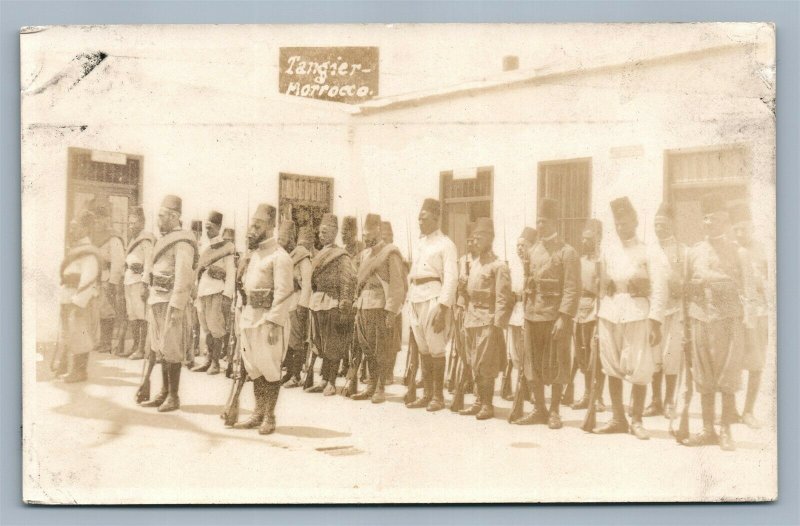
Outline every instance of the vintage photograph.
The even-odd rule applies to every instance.
[[[31,504],[207,504],[720,502],[771,501],[778,498],[776,344],[775,27],[767,23],[33,26],[20,28],[22,182],[23,500]]]

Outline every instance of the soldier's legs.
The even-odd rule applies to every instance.
[[[765,363],[766,353],[766,347],[768,343],[768,318],[764,316],[755,317],[755,326],[751,329],[746,329],[746,342],[747,346],[744,358],[744,367],[748,372],[748,377],[745,401],[741,421],[752,428],[760,428],[761,424],[754,415],[754,407],[761,384],[762,372]]]
[[[154,360],[160,362],[160,366],[162,382],[161,389],[158,395],[154,398],[141,404],[144,407],[159,407],[163,404],[167,397],[169,392],[169,375],[168,377],[169,364],[166,362],[162,353],[162,334],[165,327],[166,320],[165,319],[168,303],[158,303],[151,306],[149,311],[150,315],[150,319],[148,325],[149,330],[148,333],[151,347],[150,352],[155,355]]]
[[[604,319],[599,319],[597,328],[600,355],[604,373],[607,377],[610,397],[612,406],[612,415],[610,420],[604,425],[594,429],[593,432],[600,434],[627,433],[629,429],[623,402],[623,374],[621,364],[621,358],[623,343],[623,329],[622,324],[616,324]]]
[[[528,382],[532,395],[534,407],[530,413],[511,423],[522,425],[544,424],[548,423],[549,417],[545,402],[544,385],[542,375],[542,353],[541,349],[549,336],[548,330],[552,330],[552,322],[533,322],[526,320],[524,332],[526,359],[530,366]]]

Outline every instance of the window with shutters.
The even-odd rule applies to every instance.
[[[281,219],[292,219],[298,228],[306,226],[313,228],[314,233],[318,233],[318,228],[323,215],[333,211],[333,179],[328,177],[309,176],[287,173],[279,173],[279,215]],[[317,239],[317,249],[321,247]]]
[[[442,204],[442,231],[452,239],[456,246],[460,257],[466,250],[467,224],[479,217],[492,217],[493,189],[493,167],[480,167],[466,170],[452,171],[445,171],[440,173],[440,200]]]
[[[582,229],[591,213],[591,158],[560,160],[540,162],[538,166],[538,178],[537,191],[538,199],[549,198],[557,200],[560,204],[560,209],[559,235],[570,245],[577,249],[580,247]]]

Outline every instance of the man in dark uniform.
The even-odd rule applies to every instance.
[[[311,340],[316,350],[323,358],[321,374],[322,382],[305,390],[311,393],[323,392],[327,397],[336,394],[336,380],[338,367],[352,342],[354,319],[352,309],[355,280],[354,267],[346,250],[335,244],[338,228],[336,215],[328,213],[323,216],[320,226],[319,237],[323,247],[312,259],[312,292],[309,306],[311,313]]]
[[[149,232],[144,229],[145,219],[142,207],[137,207],[130,210],[128,233],[129,242],[126,248],[125,267],[123,282],[128,324],[133,334],[133,344],[130,353],[125,353],[124,348],[125,342],[124,337],[126,331],[120,330],[119,348],[118,355],[123,356],[129,356],[133,360],[144,359],[146,351],[145,346],[147,330],[146,304],[149,270],[149,262],[152,256],[152,250],[156,238]]]
[[[179,389],[180,375],[185,352],[186,325],[187,321],[186,310],[191,304],[191,293],[194,283],[197,254],[196,240],[192,232],[180,229],[181,198],[173,195],[167,195],[163,200],[158,215],[158,224],[162,235],[156,242],[153,252],[150,293],[148,299],[150,319],[148,325],[151,348],[161,363],[162,381],[161,391],[154,399],[140,403],[144,407],[157,407],[160,413],[180,409]]]
[[[469,222],[466,229],[466,252],[457,259],[458,277],[458,282],[455,302],[453,306],[453,328],[452,343],[455,347],[458,359],[461,364],[461,372],[457,381],[461,381],[461,385],[454,386],[456,393],[464,393],[468,383],[475,383],[468,354],[465,336],[464,319],[468,301],[467,287],[473,263],[480,255],[474,237],[474,222]],[[475,402],[471,408],[459,408],[460,402],[454,400],[450,407],[451,411],[466,415],[476,414],[474,410],[480,410],[479,394],[476,389]]]
[[[526,285],[525,281],[526,268],[528,264],[528,255],[530,250],[537,241],[538,235],[535,229],[525,226],[516,244],[516,252],[520,262],[520,266],[513,269],[511,274],[512,284],[512,291],[515,297],[515,302],[509,322],[511,341],[509,342],[511,351],[510,355],[519,379],[520,399],[524,400],[529,398],[530,389],[528,384],[532,377],[531,364],[525,358],[525,350],[524,331],[525,317],[524,292]]]
[[[746,204],[741,203],[730,208],[730,219],[733,233],[737,243],[743,250],[750,265],[753,287],[753,301],[750,302],[749,317],[752,327],[745,329],[745,350],[743,360],[743,369],[748,371],[748,377],[744,409],[740,420],[750,428],[759,428],[762,424],[754,417],[754,408],[761,382],[762,372],[765,364],[769,330],[768,321],[769,311],[766,294],[766,285],[769,280],[766,249],[752,237],[753,228],[750,209]]]
[[[476,402],[471,409],[460,414],[474,414],[479,421],[494,417],[493,397],[495,380],[499,372],[504,369],[506,357],[506,344],[504,335],[514,304],[514,298],[511,288],[510,272],[506,263],[500,260],[492,251],[494,236],[493,222],[490,218],[482,217],[476,220],[473,230],[473,235],[478,255],[473,261],[467,288],[468,301],[464,317],[464,327],[467,352],[477,391]],[[441,392],[436,390],[434,396]]]
[[[729,217],[725,202],[719,194],[707,194],[701,201],[706,238],[692,247],[688,255],[687,290],[688,312],[692,341],[692,376],[701,399],[703,431],[682,441],[685,445],[694,446],[719,444],[722,450],[733,451],[735,447],[730,425],[736,421],[735,394],[740,388],[744,349],[744,329],[753,327],[744,308],[753,296],[752,275],[745,251],[728,239]],[[722,395],[722,416],[719,436],[714,429],[715,397],[718,392]]]
[[[111,212],[107,203],[101,203],[96,205],[94,209],[95,221],[92,241],[98,248],[103,259],[103,265],[101,271],[101,278],[102,284],[99,304],[100,334],[97,351],[103,353],[112,353],[112,341],[115,322],[119,319],[121,324],[125,324],[124,313],[124,296],[122,280],[124,271],[125,251],[123,240],[113,229],[111,225]]]
[[[284,220],[279,227],[278,242],[289,254],[293,264],[293,288],[294,292],[289,307],[290,329],[287,351],[285,359],[286,372],[281,380],[284,387],[289,388],[299,387],[301,370],[306,358],[306,351],[308,332],[308,306],[311,294],[311,254],[305,246],[296,244],[296,230],[294,222],[290,220]]]
[[[403,304],[404,292],[402,257],[396,246],[384,243],[381,237],[381,223],[380,216],[376,214],[368,214],[365,220],[363,236],[366,247],[359,256],[356,290],[356,322],[355,327],[358,345],[371,373],[367,389],[350,397],[355,400],[371,399],[372,403],[381,403],[385,401],[384,389],[389,339],[394,329],[394,324]]]
[[[386,386],[391,385],[394,381],[394,374],[397,357],[401,349],[402,343],[402,329],[403,325],[402,308],[396,316],[392,331],[388,338],[387,345],[387,353],[386,368],[384,376],[384,382]],[[381,238],[385,244],[394,244],[394,239],[392,226],[389,221],[382,221],[381,226]],[[403,261],[402,272],[403,270],[403,298],[401,305],[405,302],[408,286],[407,280],[408,268],[406,262]]]
[[[546,198],[540,201],[537,211],[537,229],[539,240],[530,251],[526,291],[525,326],[528,356],[531,362],[534,408],[532,412],[514,422],[523,425],[547,423],[550,429],[560,429],[563,425],[560,416],[560,405],[563,386],[568,383],[571,367],[571,341],[573,319],[577,311],[580,294],[580,262],[576,251],[558,237],[559,202]],[[551,408],[547,410],[545,402],[545,385],[551,385]]]

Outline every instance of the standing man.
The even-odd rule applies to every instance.
[[[124,281],[124,293],[129,326],[133,333],[133,345],[131,350],[130,359],[135,360],[144,359],[147,331],[146,304],[148,289],[149,263],[151,259],[155,238],[152,234],[144,229],[145,219],[142,207],[135,207],[130,211],[128,233],[129,243],[126,251]],[[119,346],[123,349],[121,355],[125,356],[124,349],[124,332],[121,331]]]
[[[508,266],[492,252],[494,237],[493,221],[489,218],[481,217],[476,220],[473,231],[474,242],[479,256],[473,260],[467,288],[468,302],[464,318],[465,338],[469,362],[472,370],[477,393],[476,401],[472,408],[463,414],[474,414],[479,421],[494,417],[493,399],[495,379],[500,371],[504,369],[506,364],[506,344],[504,335],[514,304],[514,297],[511,288],[511,280]],[[434,399],[441,394],[441,383],[435,384]]]
[[[526,270],[528,266],[528,253],[537,241],[537,233],[535,229],[525,226],[516,244],[516,252],[521,264],[517,272],[511,272],[512,291],[514,295],[514,305],[509,322],[511,338],[511,358],[519,379],[518,385],[524,395],[522,399],[528,399],[530,391],[528,382],[532,380],[531,362],[525,359],[525,349],[524,332],[525,312],[524,297]]]
[[[287,370],[281,381],[284,387],[292,388],[300,386],[300,374],[306,358],[306,350],[308,334],[308,320],[309,314],[308,307],[311,295],[311,254],[306,246],[296,244],[296,231],[294,222],[290,220],[282,221],[279,229],[278,242],[289,254],[293,265],[293,289],[294,293],[289,303],[290,332],[288,343],[287,354],[285,361]]]
[[[185,310],[185,314],[187,318],[185,329],[187,333],[184,344],[185,348],[185,352],[184,365],[191,370],[195,368],[194,358],[199,352],[201,331],[196,304],[199,275],[196,268],[196,273],[192,285],[190,297],[190,302]],[[191,223],[191,230],[198,248],[198,254],[204,251],[206,247],[202,240],[203,222],[199,220],[193,220]],[[210,350],[206,348],[206,354]]]
[[[560,405],[563,386],[568,383],[571,369],[571,339],[573,327],[573,319],[577,311],[580,293],[580,263],[576,250],[560,239],[557,231],[559,218],[559,202],[546,198],[540,201],[537,211],[537,229],[539,240],[530,251],[526,289],[525,326],[528,356],[531,362],[534,408],[532,412],[514,422],[523,425],[547,423],[550,429],[559,429],[563,426],[560,416]],[[551,385],[551,405],[548,412],[545,401],[545,385]]]
[[[232,302],[230,307],[225,314],[225,320],[226,334],[223,338],[223,346],[222,355],[225,356],[230,365],[232,358],[232,350],[230,349],[231,337],[231,333],[233,330],[234,307]],[[222,234],[222,238],[233,245],[233,252],[234,270],[238,269],[238,264],[240,255],[236,249],[236,243],[235,230],[231,228],[225,228]],[[236,279],[234,276],[234,289],[232,301],[236,299]],[[234,342],[236,335],[234,333]]]
[[[339,365],[352,342],[353,320],[352,310],[355,281],[354,268],[347,251],[335,244],[338,228],[336,215],[328,213],[323,216],[320,226],[319,238],[323,247],[312,259],[312,291],[309,307],[311,314],[311,340],[316,350],[323,358],[321,373],[322,379],[320,383],[305,390],[311,393],[323,392],[324,396],[331,396],[337,393],[335,384]]]
[[[220,236],[223,216],[219,211],[211,211],[205,224],[205,230],[208,241],[201,253],[198,265],[199,278],[197,288],[197,299],[195,305],[200,327],[207,349],[206,362],[192,369],[195,372],[205,372],[211,376],[220,373],[219,364],[227,331],[226,320],[230,311],[235,287],[236,269],[234,261],[235,245]]]
[[[421,236],[413,253],[414,257],[409,275],[410,326],[419,354],[424,390],[424,396],[405,405],[410,409],[426,407],[431,412],[442,408],[443,402],[443,387],[446,357],[445,350],[450,334],[452,316],[450,310],[454,304],[458,279],[457,252],[454,243],[440,231],[441,207],[439,200],[428,198],[423,202],[418,218]],[[416,389],[413,383],[408,389]]]
[[[55,373],[65,375],[60,378],[66,383],[86,382],[89,353],[94,347],[98,323],[97,310],[97,298],[99,294],[102,259],[100,252],[92,243],[89,237],[94,227],[95,218],[91,212],[83,211],[70,222],[69,229],[70,247],[61,265],[60,271],[61,281],[60,306],[60,341],[65,351],[56,350],[60,357],[60,363],[55,364]]]
[[[109,208],[107,204],[98,204],[94,209],[95,219],[93,237],[93,242],[98,248],[102,257],[101,278],[101,291],[99,304],[100,334],[97,350],[102,353],[111,353],[115,321],[119,318],[122,324],[122,313],[124,302],[122,279],[124,271],[125,257],[125,252],[123,240],[112,228]]]
[[[602,394],[604,389],[605,377],[599,365],[599,355],[597,363],[591,364],[591,346],[597,330],[597,316],[600,274],[600,245],[602,238],[602,223],[596,219],[588,219],[582,233],[581,280],[581,295],[576,319],[574,347],[575,351],[570,383],[573,384],[576,372],[580,370],[584,377],[584,389],[582,398],[572,405],[572,409],[587,409],[589,405],[589,399],[592,381],[591,372],[595,371],[595,377],[597,397],[595,407],[598,412],[606,411]]]
[[[479,394],[476,389],[476,400],[472,408],[464,409],[461,400],[468,384],[475,383],[468,353],[464,327],[464,318],[469,299],[467,290],[469,279],[474,261],[478,258],[479,254],[474,237],[474,222],[468,222],[466,230],[466,253],[457,259],[458,279],[456,294],[456,300],[453,307],[453,341],[458,359],[461,364],[461,372],[457,379],[458,385],[454,386],[455,394],[449,410],[465,415],[478,414],[471,411],[475,409],[480,410]]]
[[[394,324],[403,304],[404,292],[402,257],[397,247],[392,244],[386,244],[381,238],[381,220],[378,214],[367,214],[363,234],[366,247],[359,257],[356,291],[356,329],[357,341],[370,372],[368,387],[365,391],[351,395],[353,400],[362,400],[371,399],[372,403],[381,403],[385,401],[384,389],[389,341],[394,329]]]
[[[243,279],[243,285],[247,302],[242,311],[240,322],[242,342],[242,360],[248,375],[252,379],[256,406],[249,420],[233,425],[237,429],[249,429],[258,427],[260,435],[272,434],[276,428],[275,411],[281,384],[281,365],[285,349],[284,328],[289,322],[290,299],[294,296],[292,262],[290,257],[273,236],[276,220],[276,208],[267,204],[260,204],[252,218],[248,235],[248,244],[251,254]]]
[[[386,369],[384,375],[384,384],[387,386],[393,383],[397,357],[401,349],[402,343],[402,335],[403,321],[401,308],[397,315],[390,335],[388,335]],[[381,221],[381,237],[384,243],[388,245],[394,243],[394,239],[392,226],[389,221]],[[402,264],[402,274],[403,298],[401,305],[405,303],[405,299],[408,291],[408,283],[407,279],[408,269],[405,262],[401,260]]]
[[[654,218],[655,233],[666,262],[664,267],[667,272],[667,295],[665,304],[661,343],[654,348],[655,353],[656,367],[652,382],[652,401],[645,411],[644,417],[662,415],[669,419],[674,418],[675,406],[675,392],[678,375],[682,366],[683,342],[683,303],[686,263],[688,248],[676,240],[673,227],[674,215],[671,205],[662,202]],[[666,390],[662,403],[662,379],[666,379]]]
[[[603,369],[608,378],[613,413],[610,422],[593,430],[601,434],[632,432],[639,440],[648,440],[649,436],[642,423],[647,383],[651,382],[656,367],[653,347],[660,344],[667,284],[663,256],[653,249],[640,242],[636,235],[638,223],[637,215],[628,197],[614,199],[610,204],[619,241],[602,255],[601,300],[598,316],[599,343]],[[632,422],[629,428],[623,406],[623,379],[632,384]]]
[[[692,339],[692,375],[701,398],[703,431],[684,440],[683,445],[698,446],[719,444],[722,450],[731,451],[736,449],[730,426],[736,421],[735,393],[740,389],[744,351],[745,329],[753,329],[746,307],[753,296],[751,270],[745,251],[728,239],[729,217],[725,202],[719,194],[708,194],[701,201],[706,238],[692,247],[688,255],[687,290],[688,313]],[[722,415],[719,435],[715,432],[714,423],[716,393],[722,393]]]
[[[353,216],[345,216],[342,221],[341,234],[343,244],[345,249],[350,257],[350,260],[353,265],[354,273],[358,271],[358,257],[365,247],[363,242],[358,239],[358,227],[357,218]],[[351,359],[351,355],[354,350],[351,343],[342,359],[341,367],[339,370],[339,376],[346,376],[349,370],[349,366]],[[358,375],[359,371],[355,371],[353,374]],[[350,341],[355,341],[352,337]]]
[[[192,233],[180,228],[182,201],[180,197],[168,194],[163,200],[158,215],[159,229],[162,235],[156,242],[153,251],[151,284],[148,302],[150,306],[149,335],[152,350],[161,363],[162,383],[161,391],[154,399],[140,404],[145,407],[157,407],[160,413],[180,409],[179,388],[182,361],[184,357],[187,319],[186,310],[191,304],[191,292],[194,282],[197,253],[196,239]]]
[[[750,266],[750,274],[752,278],[752,290],[753,296],[750,306],[749,320],[753,326],[745,330],[745,348],[743,360],[743,369],[748,371],[748,378],[744,410],[741,416],[741,422],[754,429],[762,425],[754,416],[754,408],[761,382],[762,372],[765,364],[768,339],[768,308],[766,296],[766,284],[769,278],[766,252],[763,246],[752,238],[753,228],[750,209],[746,204],[737,204],[729,210],[732,229],[737,243],[742,250]]]

